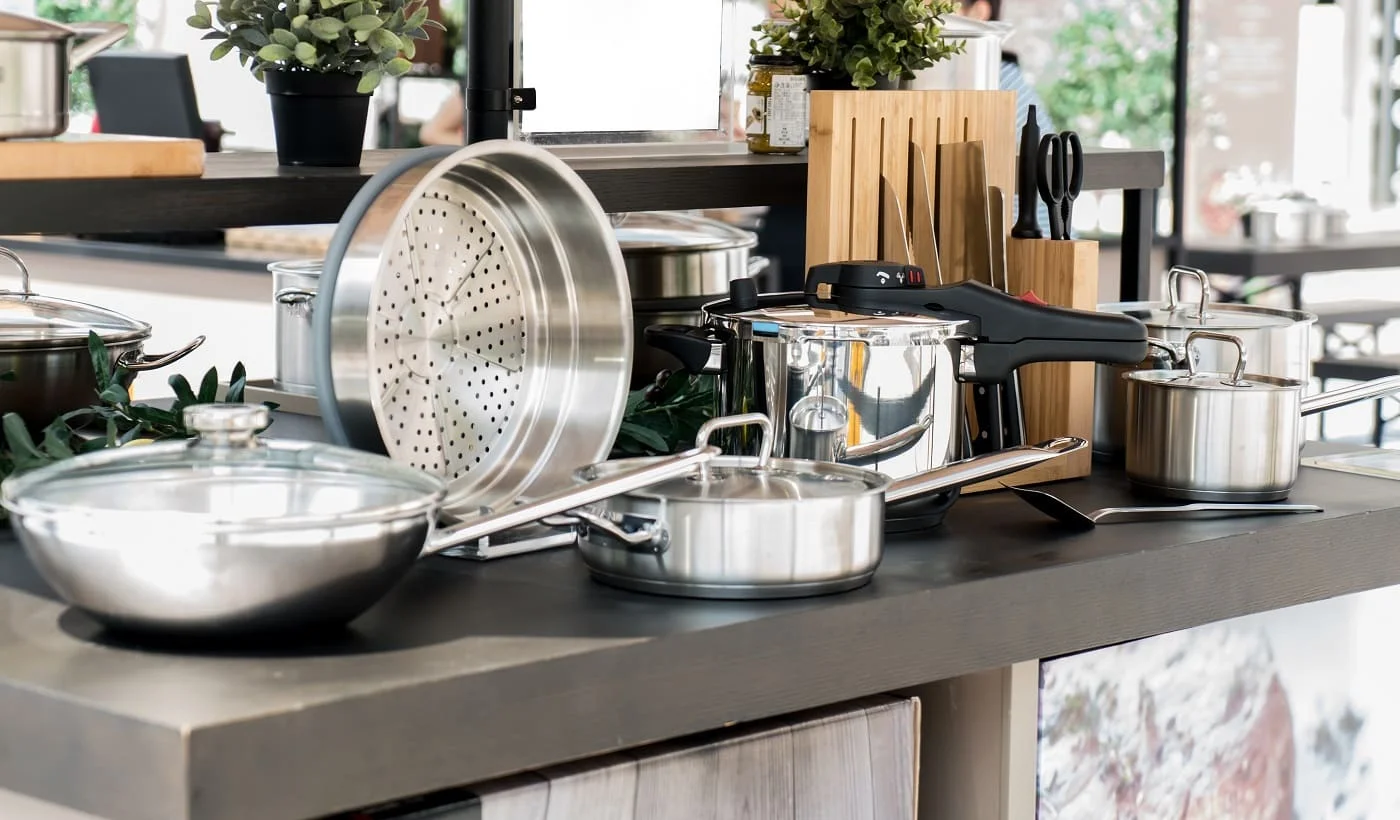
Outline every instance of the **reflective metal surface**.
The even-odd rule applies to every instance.
[[[901,84],[902,88],[922,90],[999,90],[1002,55],[1002,42],[1011,32],[1011,27],[1003,23],[977,20],[959,15],[944,15],[940,39],[966,42],[963,53],[951,55],[916,73],[914,79]]]
[[[323,266],[323,260],[297,260],[269,264],[268,269],[272,276],[274,297],[276,350],[275,383],[279,389],[304,394],[314,394],[315,390],[313,314]]]
[[[1160,496],[1201,501],[1264,502],[1286,499],[1297,477],[1300,451],[1304,440],[1303,415],[1399,391],[1400,377],[1382,379],[1302,399],[1305,382],[1245,372],[1247,358],[1237,337],[1198,330],[1188,338],[1187,371],[1142,370],[1126,374],[1128,415],[1125,470],[1134,487]],[[1193,367],[1194,352],[1202,340],[1225,341],[1224,347],[1240,347],[1239,362],[1230,374],[1212,373]]]
[[[649,463],[435,532],[436,517],[447,490],[443,479],[376,455],[319,443],[260,439],[256,433],[270,422],[266,406],[220,404],[186,407],[185,424],[198,433],[198,439],[96,451],[6,480],[0,487],[0,499],[25,550],[42,576],[65,600],[103,622],[123,628],[168,633],[231,635],[344,624],[370,607],[402,577],[414,560],[534,521],[694,471],[719,451],[707,447]]]
[[[1099,311],[1129,314],[1144,321],[1152,338],[1180,347],[1192,331],[1200,330],[1223,332],[1240,338],[1249,352],[1250,372],[1307,382],[1311,374],[1312,327],[1318,318],[1311,313],[1250,305],[1211,303],[1209,281],[1201,270],[1179,266],[1169,271],[1165,302],[1110,303],[1099,305]],[[1094,452],[1101,460],[1116,461],[1123,457],[1126,431],[1126,383],[1122,377],[1133,369],[1160,369],[1163,363],[1149,358],[1136,367],[1096,364]],[[1233,352],[1229,347],[1209,346],[1200,349],[1199,369],[1212,372],[1226,372],[1234,366]],[[1177,302],[1177,282],[1182,276],[1198,281],[1201,295],[1194,303]]]
[[[317,333],[318,399],[334,440],[383,453],[450,479],[453,509],[504,508],[517,498],[539,496],[569,485],[573,467],[602,460],[611,449],[627,398],[633,349],[630,300],[623,263],[607,217],[577,175],[546,150],[518,142],[489,141],[462,148],[445,157],[431,150],[385,170],[349,208],[328,253],[314,326]]]
[[[727,367],[720,375],[719,414],[751,410],[766,413],[774,422],[777,456],[836,460],[871,468],[897,479],[939,467],[957,457],[962,428],[961,387],[957,379],[961,358],[959,339],[966,323],[900,315],[868,316],[816,309],[798,304],[727,314],[722,307],[707,310],[707,319],[729,334]],[[725,452],[753,453],[751,444],[737,431],[722,439]]]
[[[620,215],[614,224],[614,232],[625,262],[631,295],[637,300],[672,299],[722,295],[727,292],[729,280],[754,275],[760,271],[750,268],[749,251],[758,244],[755,234],[716,220],[680,213],[639,212]]]
[[[70,106],[69,73],[98,53],[119,41],[127,34],[128,26],[120,23],[86,22],[64,26],[44,20],[0,12],[0,138],[45,138],[59,135],[68,128]],[[84,37],[90,39],[73,48],[73,40]]]
[[[151,325],[99,307],[35,294],[31,291],[29,274],[21,259],[11,251],[0,246],[0,256],[18,268],[21,284],[19,291],[0,290],[0,373],[13,373],[13,379],[0,382],[0,415],[10,412],[19,414],[30,428],[37,430],[47,425],[64,413],[91,405],[96,401],[96,377],[88,345],[88,332],[96,332],[106,344],[111,365],[122,364],[116,380],[128,388],[138,372],[154,369],[179,360],[202,344],[204,337],[198,337],[181,349],[167,354],[146,355],[142,351],[143,343],[151,336]]]

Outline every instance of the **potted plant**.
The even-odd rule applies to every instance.
[[[750,44],[754,54],[779,54],[792,57],[808,68],[814,89],[847,89],[896,88],[902,80],[912,80],[916,72],[962,50],[964,43],[940,37],[943,16],[957,10],[956,0],[782,0],[781,18],[766,20],[754,28],[761,36]]]
[[[359,165],[370,96],[383,77],[404,75],[411,69],[416,40],[427,38],[426,28],[442,26],[429,18],[424,0],[200,0],[186,23],[195,28],[209,30],[204,39],[217,41],[210,55],[216,61],[237,50],[238,61],[265,83],[271,102],[279,162],[284,165],[353,166]]]

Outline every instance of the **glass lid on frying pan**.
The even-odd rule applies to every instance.
[[[0,289],[0,349],[86,346],[89,331],[95,332],[108,344],[148,338],[151,331],[150,325],[97,306],[34,294],[31,289],[29,272],[19,256],[0,246],[0,262],[7,261],[18,270],[20,290]],[[0,276],[9,275],[11,271],[0,271]]]
[[[257,433],[271,423],[268,409],[261,405],[211,404],[185,407],[184,422],[198,436],[194,439],[112,448],[81,455],[7,480],[0,491],[5,509],[24,515],[78,516],[90,511],[138,516],[141,524],[159,531],[163,517],[196,517],[228,531],[250,528],[293,528],[324,525],[349,526],[356,522],[434,510],[447,491],[441,479],[373,454],[312,442],[260,438]]]

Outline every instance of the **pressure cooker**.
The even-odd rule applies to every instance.
[[[632,376],[633,387],[652,382],[660,371],[680,369],[681,365],[670,353],[640,343],[646,326],[661,323],[687,324],[699,322],[702,305],[726,294],[730,280],[759,276],[769,268],[769,259],[749,256],[757,241],[755,234],[720,221],[678,212],[638,212],[613,216],[614,231],[625,261],[632,298],[636,339]]]
[[[110,22],[87,22],[64,25],[25,16],[0,12],[0,138],[44,138],[56,136],[68,129],[70,104],[69,73],[126,36],[128,28],[125,24]],[[85,42],[73,47],[74,41],[85,38]]]
[[[648,327],[645,340],[674,354],[691,372],[718,374],[715,414],[766,413],[774,424],[774,455],[852,464],[875,469],[897,479],[939,467],[959,457],[965,441],[962,381],[1001,383],[1018,367],[1035,362],[1058,361],[1139,362],[1147,354],[1146,329],[1137,318],[1034,304],[975,281],[927,288],[921,268],[886,262],[850,262],[813,266],[803,293],[758,294],[751,281],[733,281],[729,298],[705,305],[701,325]],[[756,455],[751,428],[729,430],[719,442],[726,452]]]

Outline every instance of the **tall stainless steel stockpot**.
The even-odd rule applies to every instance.
[[[1211,303],[1208,277],[1199,269],[1177,266],[1168,273],[1166,302],[1124,302],[1099,305],[1099,311],[1129,315],[1143,322],[1151,338],[1162,341],[1175,355],[1162,357],[1163,348],[1155,347],[1143,361],[1130,365],[1101,364],[1096,368],[1094,451],[1099,460],[1118,461],[1123,458],[1126,436],[1126,372],[1138,370],[1183,369],[1186,337],[1197,331],[1225,333],[1238,338],[1249,352],[1251,373],[1307,382],[1311,373],[1311,330],[1318,317],[1307,312],[1248,305]],[[1197,347],[1199,358],[1194,366],[1205,372],[1229,373],[1235,363],[1233,350],[1226,346],[1210,345]],[[1197,280],[1201,297],[1191,304],[1178,300],[1177,286],[1181,276]]]
[[[691,371],[719,374],[716,416],[761,411],[774,421],[776,455],[862,465],[899,479],[941,466],[958,457],[964,437],[961,381],[1002,382],[1017,366],[1044,361],[1139,362],[1146,353],[1145,328],[1131,317],[1035,305],[973,281],[935,288],[924,288],[922,271],[914,267],[874,262],[819,265],[810,270],[805,293],[757,295],[751,283],[733,282],[730,298],[706,305],[703,326],[648,328],[647,340],[674,353]],[[721,441],[726,452],[753,454],[752,433],[740,430]]]
[[[126,36],[128,25],[111,22],[88,22],[65,25],[15,14],[0,12],[0,138],[47,138],[63,133],[68,128],[70,103],[69,73]],[[73,42],[81,38],[88,38],[74,48]]]

